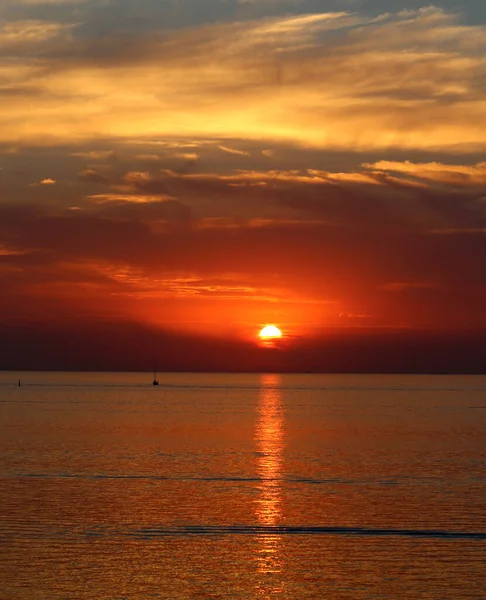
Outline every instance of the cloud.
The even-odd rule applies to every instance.
[[[339,221],[325,219],[326,211],[321,209],[323,220],[274,218],[222,219],[198,218],[190,204],[175,200],[135,203],[122,197],[112,201],[91,204],[75,211],[58,209],[8,205],[0,206],[0,243],[6,250],[0,258],[0,282],[8,297],[35,298],[39,305],[47,306],[47,297],[75,306],[81,290],[86,303],[100,308],[116,298],[116,312],[136,314],[142,311],[138,301],[154,301],[152,316],[156,313],[156,289],[168,297],[178,290],[186,299],[182,305],[169,307],[174,319],[203,318],[203,311],[228,311],[241,315],[242,320],[255,320],[254,311],[279,298],[286,320],[302,320],[304,315],[310,322],[331,324],[340,314],[369,315],[368,324],[432,327],[458,327],[472,322],[486,326],[484,315],[486,228],[474,231],[450,230],[444,236],[419,226],[403,228],[374,227],[378,205],[371,204],[372,197],[351,194]],[[298,204],[306,187],[315,188],[316,184],[301,184],[293,194]],[[187,304],[194,295],[207,298],[208,304]],[[211,291],[206,281],[219,281]],[[230,297],[239,305],[227,304]]]
[[[251,140],[285,141],[310,147],[338,149],[380,149],[395,148],[468,152],[485,150],[484,129],[476,125],[486,120],[485,73],[486,27],[461,24],[459,18],[434,8],[383,15],[380,19],[345,13],[322,13],[223,23],[159,33],[113,35],[98,39],[86,39],[73,24],[64,27],[56,24],[10,25],[13,30],[0,35],[14,37],[0,63],[0,70],[10,75],[15,60],[15,86],[8,84],[9,100],[0,114],[0,139],[46,144],[55,139],[84,139],[110,135],[118,138],[168,136],[191,139],[212,137]],[[36,113],[31,112],[32,100],[24,95],[27,89],[36,102]],[[52,42],[61,35],[62,45]]]
[[[383,170],[374,170],[375,165],[366,164],[362,171],[342,172],[330,172],[313,169],[301,170],[240,170],[230,173],[178,173],[168,170],[153,172],[127,172],[122,179],[127,191],[133,194],[165,194],[181,200],[190,206],[199,217],[229,217],[243,219],[304,219],[313,218],[334,225],[357,229],[426,231],[449,228],[476,228],[485,224],[486,216],[482,199],[483,191],[474,187],[457,187],[442,181],[424,180],[419,184],[410,180],[408,173],[392,175]],[[464,172],[471,168],[464,164]]]
[[[80,152],[72,152],[71,155],[74,156],[86,158],[89,158],[90,160],[101,161],[115,157],[115,152],[112,150],[90,150],[92,151]]]
[[[30,187],[45,186],[49,186],[54,185],[57,183],[56,180],[55,180],[51,178],[45,178],[47,179],[43,179],[38,182],[30,184]]]
[[[110,178],[100,173],[94,169],[86,169],[78,174],[78,179],[82,181],[94,183],[106,184],[110,183]]]
[[[177,227],[190,223],[193,217],[191,208],[183,203],[168,196],[154,195],[119,194],[113,193],[91,195],[85,199],[90,203],[83,208],[84,212],[93,216],[129,222],[138,222],[146,224],[153,230],[159,230],[162,223],[169,227]]]
[[[246,151],[236,149],[221,145],[219,145],[218,148],[223,151],[232,154],[243,156],[250,156],[250,153]]]
[[[176,154],[176,158],[181,158],[185,160],[190,162],[194,162],[198,160],[200,155],[194,152],[186,152],[184,153],[180,153]]]
[[[36,47],[45,47],[46,43],[54,39],[61,37],[72,29],[73,25],[33,20],[20,20],[4,23],[0,30],[0,40],[5,54],[16,52],[24,53]]]
[[[486,184],[486,163],[480,163],[473,165],[462,165],[444,164],[436,162],[426,163],[399,162],[382,160],[371,164],[364,164],[366,168],[383,171],[389,171],[411,176],[429,183],[433,183],[462,188],[479,187],[483,189]]]
[[[163,278],[145,275],[144,270],[107,268],[105,271],[112,280],[122,284],[123,288],[119,289],[118,295],[136,296],[138,298],[153,298],[158,299],[168,296],[175,298],[189,298],[193,299],[197,297],[225,299],[240,298],[250,298],[254,301],[262,300],[275,302],[285,300],[273,290],[243,284],[229,276],[218,278],[177,277]]]
[[[158,202],[172,199],[168,196],[164,198],[159,195],[154,196],[148,195],[125,194],[115,193],[106,193],[104,194],[97,194],[86,196],[87,200],[98,204],[113,203],[113,202],[120,203],[145,203]]]
[[[27,253],[25,252],[27,251],[23,251],[13,248],[11,248],[6,245],[0,245],[0,257],[5,257],[16,256]]]

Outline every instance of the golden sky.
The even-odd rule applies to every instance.
[[[279,1],[221,0],[102,0],[2,0],[0,8],[0,326],[35,324],[50,328],[74,321],[133,323],[178,334],[229,338],[248,343],[265,323],[279,324],[287,340],[324,337],[330,328],[435,330],[486,329],[486,8],[473,0],[440,2],[433,6],[414,0]]]

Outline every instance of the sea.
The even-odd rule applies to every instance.
[[[336,600],[385,599],[486,599],[486,376],[431,375],[159,374],[159,386],[153,387],[151,373],[106,373],[0,372],[0,598],[7,600],[300,599]]]

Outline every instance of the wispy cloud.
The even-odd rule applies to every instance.
[[[223,151],[231,154],[243,156],[250,156],[250,153],[246,151],[237,149],[222,145],[219,145],[218,148]]]
[[[96,203],[101,204],[114,202],[117,203],[147,203],[158,202],[172,199],[169,197],[162,197],[159,195],[155,196],[147,195],[125,194],[109,193],[104,194],[96,194],[87,196],[87,200]]]
[[[485,75],[486,26],[463,25],[458,18],[435,8],[391,14],[377,20],[346,13],[327,13],[221,24],[163,34],[131,35],[122,41],[116,36],[90,41],[76,34],[76,27],[45,23],[11,24],[0,33],[8,42],[0,67],[8,71],[15,60],[17,81],[0,116],[0,137],[5,140],[21,139],[44,144],[53,138],[69,139],[111,135],[121,137],[167,136],[283,140],[320,148],[365,149],[391,148],[466,151],[485,149],[485,129],[477,126],[486,120]],[[14,91],[20,86],[36,98],[37,112],[30,111],[31,100]],[[55,47],[51,40],[63,35],[63,44]],[[33,43],[36,49],[35,59],[28,51]]]
[[[114,151],[110,150],[91,150],[93,151],[79,152],[72,152],[71,155],[84,158],[88,158],[95,161],[102,161],[108,159],[113,158],[115,155]]]
[[[473,165],[463,165],[445,164],[436,162],[426,163],[413,163],[409,161],[402,162],[381,160],[375,163],[363,165],[367,168],[376,170],[393,172],[411,176],[424,181],[464,188],[476,186],[484,186],[486,183],[486,163],[480,163]]]

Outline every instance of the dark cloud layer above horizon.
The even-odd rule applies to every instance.
[[[384,329],[368,332],[360,328],[330,328],[324,336],[308,337],[286,342],[280,347],[264,348],[248,341],[153,329],[124,321],[106,320],[102,322],[84,321],[54,326],[1,325],[0,332],[4,343],[0,349],[0,359],[5,370],[80,370],[149,371],[154,367],[159,372],[190,371],[221,372],[392,373],[456,373],[477,374],[483,372],[486,358],[486,331],[456,330],[446,332]],[[45,339],[49,339],[49,352],[45,352]]]

